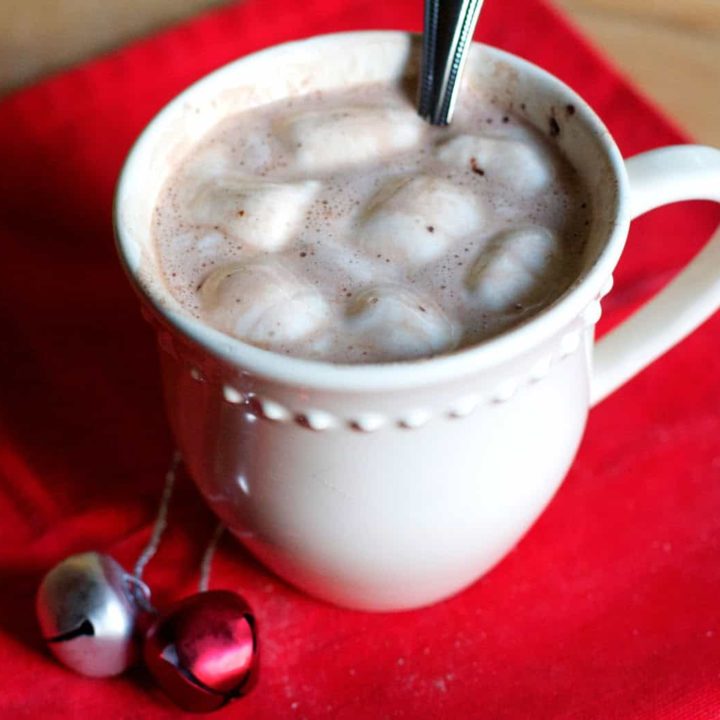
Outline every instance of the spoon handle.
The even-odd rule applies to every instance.
[[[472,36],[478,19],[483,0],[425,0],[425,9],[420,89],[418,107],[419,115],[434,125],[447,125],[451,122],[459,85],[459,79],[463,69]]]

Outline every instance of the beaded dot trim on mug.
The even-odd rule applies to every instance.
[[[243,392],[228,384],[223,384],[222,389],[224,400],[230,404],[245,405],[251,414],[272,422],[283,423],[293,422],[300,426],[315,432],[344,428],[363,433],[371,433],[388,426],[409,430],[422,427],[432,420],[434,413],[425,408],[413,408],[394,418],[372,412],[362,413],[350,418],[339,417],[322,409],[312,408],[295,411],[272,399],[259,396],[251,392]],[[557,351],[540,357],[528,370],[526,374],[504,380],[487,395],[473,393],[462,396],[452,403],[440,415],[448,419],[457,419],[469,416],[484,402],[503,403],[511,399],[521,387],[539,382],[549,374],[554,364],[577,352],[581,344],[583,331],[595,325],[602,315],[601,299],[611,291],[614,279],[610,276],[603,286],[597,299],[593,300],[581,314],[582,327],[574,329],[561,336]],[[194,381],[207,382],[199,368],[191,367],[189,371]]]

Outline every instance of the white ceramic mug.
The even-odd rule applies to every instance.
[[[379,365],[345,366],[286,357],[247,345],[204,325],[183,312],[161,281],[151,235],[151,220],[158,193],[179,158],[222,117],[289,95],[393,79],[416,70],[419,39],[399,32],[336,34],[276,47],[232,63],[195,84],[167,106],[147,127],[129,155],[117,190],[115,220],[120,254],[149,318],[158,330],[169,419],[188,468],[211,507],[256,556],[286,579],[314,595],[348,607],[395,611],[444,599],[479,578],[516,544],[553,496],[573,460],[590,408],[687,334],[720,306],[720,236],[716,236],[678,278],[640,311],[594,346],[592,335],[632,218],[662,204],[694,198],[720,200],[720,151],[702,147],[672,147],[643,154],[624,163],[610,135],[586,103],[564,84],[534,65],[490,47],[475,45],[466,66],[465,80],[547,132],[552,126],[555,141],[578,170],[591,192],[593,215],[582,274],[562,298],[517,328],[474,347],[432,359]]]

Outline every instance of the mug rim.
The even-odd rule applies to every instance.
[[[131,234],[122,221],[122,208],[130,200],[129,190],[136,177],[142,177],[143,157],[153,149],[152,139],[178,108],[187,102],[207,84],[216,82],[223,74],[228,80],[239,66],[265,59],[270,55],[303,50],[307,44],[332,46],[350,41],[369,41],[380,38],[404,42],[418,34],[400,31],[355,31],[320,35],[272,46],[237,59],[200,78],[167,103],[144,128],[129,151],[120,173],[114,196],[113,219],[116,249],[124,269],[136,291],[155,317],[217,358],[248,373],[285,384],[330,391],[379,391],[417,387],[453,380],[503,363],[538,345],[571,324],[598,296],[619,259],[626,239],[629,225],[628,178],[623,159],[610,133],[594,111],[580,95],[551,73],[516,55],[483,43],[472,43],[497,60],[502,60],[537,83],[551,87],[554,93],[576,106],[576,114],[595,136],[612,170],[612,179],[617,185],[617,210],[610,230],[596,259],[559,298],[518,325],[473,345],[435,356],[378,363],[346,364],[288,356],[258,347],[226,334],[173,307],[156,289],[143,282],[133,260]]]

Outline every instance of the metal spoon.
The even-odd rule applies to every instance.
[[[425,0],[425,10],[420,88],[418,106],[418,111],[421,116],[433,125],[448,125],[451,121],[459,88],[459,81],[466,59],[483,0]]]

